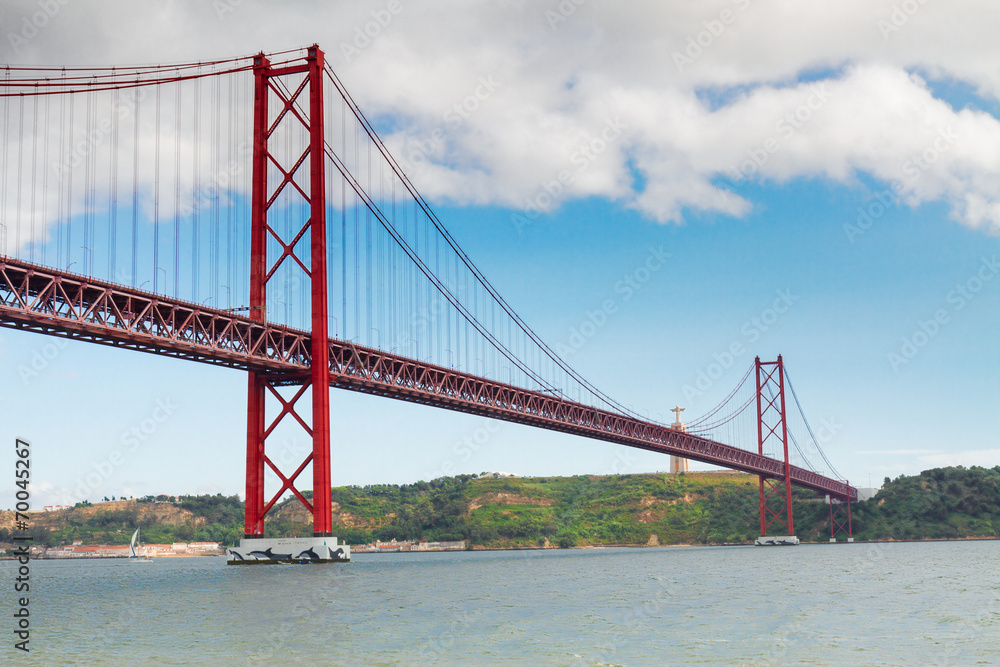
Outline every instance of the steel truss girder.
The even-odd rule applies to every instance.
[[[340,388],[394,398],[607,441],[666,454],[671,454],[759,475],[768,479],[785,479],[786,462],[654,424],[554,397],[546,393],[530,391],[457,371],[338,341],[330,341],[331,385]],[[787,471],[793,484],[841,498],[856,497],[856,490],[840,481],[831,479],[805,469],[789,465]]]
[[[310,376],[312,338],[309,333],[253,320],[195,304],[0,257],[0,326],[59,336],[250,371],[259,374],[275,386],[300,384]],[[774,479],[784,479],[784,461],[622,415],[423,362],[337,340],[329,340],[330,386],[337,388],[463,412],[692,459]],[[791,484],[842,499],[857,500],[856,488],[797,466],[789,466]],[[145,318],[108,316],[111,295],[117,303],[133,303],[132,312],[146,313]],[[57,279],[64,285],[59,291],[46,286]],[[37,297],[46,289],[52,300]]]
[[[310,376],[312,336],[307,332],[255,321],[223,311],[9,259],[0,259],[0,326],[80,340],[255,372],[276,386],[300,384]],[[330,386],[517,423],[691,459],[775,479],[784,478],[784,462],[753,452],[585,405],[400,356],[331,339],[329,343]],[[842,499],[857,500],[857,491],[850,485],[796,466],[788,466],[792,484]]]
[[[256,322],[244,317],[143,291],[34,265],[13,258],[0,258],[0,326],[19,329],[247,370],[286,372],[295,368],[308,369],[311,362],[309,334],[279,326]]]

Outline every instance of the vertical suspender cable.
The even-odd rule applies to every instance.
[[[366,314],[366,326],[365,339],[372,341],[371,337],[373,324],[372,311],[372,234],[371,211],[366,208]],[[371,146],[369,142],[367,154],[367,192],[371,192]]]
[[[83,223],[84,227],[83,234],[84,242],[81,248],[83,252],[81,273],[90,276],[92,272],[90,265],[93,254],[94,242],[92,228],[95,188],[95,176],[96,164],[92,165],[96,159],[96,152],[93,142],[95,103],[93,88],[87,91],[86,103],[87,107],[84,131],[85,152],[83,158],[85,163]]]
[[[41,216],[42,224],[41,261],[42,265],[47,264],[47,248],[49,244],[45,242],[48,238],[47,230],[50,224],[48,218],[49,210],[49,194],[48,185],[49,169],[45,166],[49,164],[50,138],[49,124],[50,108],[50,102],[51,96],[46,95],[45,100],[43,129],[44,133],[42,155],[42,168],[43,176],[42,189]]]
[[[117,191],[118,163],[118,141],[120,124],[118,115],[119,101],[119,90],[115,89],[112,94],[111,113],[112,132],[111,143],[111,179],[109,187],[111,200],[108,259],[109,265],[108,269],[109,279],[117,283],[124,282],[117,276],[117,216],[118,212]]]
[[[199,233],[199,210],[201,206],[202,198],[201,186],[199,174],[200,138],[200,85],[201,79],[194,79],[192,83],[194,90],[193,113],[192,117],[194,138],[192,154],[192,183],[190,199],[192,233],[191,238],[192,242],[191,257],[192,280],[191,293],[193,302],[197,303],[201,301],[198,289],[199,284],[198,275],[200,262]]]
[[[75,99],[73,93],[69,93],[69,110],[66,160],[64,164],[67,180],[66,212],[65,225],[66,232],[65,237],[64,260],[68,271],[71,261],[73,207],[72,188],[74,177],[73,162],[73,140],[75,133],[74,119],[75,111]]]
[[[341,249],[342,305],[342,317],[340,339],[347,340],[347,268],[346,264],[347,258],[346,242],[347,230],[346,193],[346,180],[340,175],[341,187],[341,216],[342,220]],[[341,154],[346,156],[346,109],[342,108],[342,130],[341,134],[342,144]],[[327,105],[330,109],[334,105]],[[334,170],[330,169],[331,175]]]
[[[230,179],[227,179],[226,208],[226,222],[227,226],[226,243],[227,290],[227,298],[226,309],[232,308],[232,295],[236,287],[234,283],[233,246],[234,240],[233,222],[234,208],[237,204],[233,193],[237,191],[236,184],[231,180],[235,175],[233,168],[232,148],[238,139],[235,132],[237,123],[233,115],[234,101],[234,85],[235,77],[229,76],[227,118],[228,139],[226,145],[227,164],[230,169]],[[244,171],[244,165],[240,164],[240,169]]]
[[[19,123],[18,136],[17,188],[16,205],[14,254],[16,255],[20,249],[21,217],[22,178],[23,172],[23,142],[24,130],[23,126],[24,108],[24,96],[19,96],[19,114],[18,119]]]
[[[212,266],[211,264],[212,306],[220,309],[219,293],[220,225],[219,211],[220,203],[220,182],[222,175],[220,167],[221,155],[221,86],[220,77],[216,75],[213,79],[214,93],[214,112],[212,139],[210,143],[214,161],[212,200],[211,232],[213,241],[211,255]]]
[[[181,180],[180,161],[181,163],[180,142],[182,130],[181,119],[182,89],[183,83],[179,81],[176,85],[175,108],[174,161],[174,215],[173,238],[173,269],[174,283],[172,297],[180,298],[179,276],[180,240],[180,219],[181,213],[180,208]]]
[[[31,180],[31,191],[30,204],[31,208],[28,245],[28,255],[29,261],[36,261],[35,254],[35,241],[37,209],[36,202],[37,195],[36,178],[38,159],[38,96],[33,96],[32,101],[33,105],[32,130]]]
[[[155,131],[154,187],[153,208],[153,291],[158,293],[159,263],[159,247],[160,227],[159,223],[160,163],[161,133],[161,86],[157,85],[156,90]]]
[[[132,231],[131,254],[131,285],[137,288],[138,244],[138,194],[139,190],[138,177],[138,169],[140,114],[140,89],[136,88],[133,92],[133,160],[132,183]]]
[[[8,232],[6,210],[7,212],[7,155],[10,142],[8,135],[9,111],[9,97],[4,96],[4,125],[2,139],[2,145],[0,149],[3,153],[0,169],[0,231],[3,235],[2,242],[0,246],[0,255],[8,255],[7,240]],[[9,85],[10,72],[9,65],[5,70],[5,84]]]

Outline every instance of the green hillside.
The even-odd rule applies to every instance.
[[[135,528],[142,528],[143,543],[206,542],[234,543],[242,536],[244,504],[237,496],[225,496],[211,495],[174,497],[165,495],[132,500],[120,500],[97,503],[79,503],[74,508],[51,512],[36,512],[29,515],[30,532],[35,546],[52,546],[68,544],[78,540],[87,545],[101,544],[114,545],[128,543]],[[0,512],[0,545],[6,546],[14,526],[14,512]]]
[[[871,501],[860,504],[854,513],[856,535],[861,539],[945,539],[1000,536],[1000,466],[992,468],[973,467],[968,469],[961,467],[940,468],[925,471],[916,476],[901,476],[885,485],[882,491]]]
[[[477,547],[572,546],[627,544],[715,544],[752,542],[759,532],[758,478],[738,473],[691,473],[684,475],[652,474],[534,478],[479,479],[463,476],[413,484],[338,488],[333,491],[334,515],[339,535],[352,544],[391,539],[468,540]],[[926,539],[1000,536],[1000,466],[992,469],[959,467],[928,470],[917,476],[901,476],[887,483],[874,499],[853,505],[853,527],[858,540]],[[829,506],[812,492],[795,488],[793,495],[794,532],[804,541],[829,540]],[[299,503],[288,501],[279,507],[271,524],[282,534],[309,534],[308,516]]]
[[[468,540],[473,548],[560,547],[611,545],[751,543],[759,531],[757,477],[738,473],[706,473],[482,479],[466,475],[410,484],[337,487],[331,491],[336,535],[352,545],[380,540]],[[1000,535],[1000,466],[991,469],[958,467],[929,470],[915,476],[901,476],[887,483],[874,499],[854,505],[853,523],[857,540],[993,537]],[[36,545],[55,545],[81,540],[86,544],[125,544],[135,526],[143,527],[144,542],[215,541],[231,544],[243,535],[243,505],[238,498],[218,495],[149,498],[78,506],[74,509],[31,515]],[[829,537],[829,506],[809,491],[794,491],[795,532],[804,541],[826,541]],[[298,501],[291,498],[273,508],[265,529],[268,535],[312,535],[310,516]],[[14,514],[0,511],[0,546],[9,540]]]
[[[485,479],[462,476],[412,484],[338,488],[333,491],[334,513],[339,535],[351,543],[396,539],[469,540],[473,545],[490,548],[546,545],[571,546],[648,543],[652,537],[659,544],[744,542],[753,539],[756,522],[756,478],[736,473],[676,475],[656,474],[629,475]],[[276,512],[274,521],[288,531],[305,530],[307,516],[298,504],[287,502]]]

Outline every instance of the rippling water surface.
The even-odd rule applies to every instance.
[[[140,665],[237,664],[436,664],[697,665],[1000,665],[1000,542],[807,545],[791,548],[718,547],[407,554],[357,554],[349,565],[228,567],[222,558],[160,559],[149,565],[117,560],[31,563],[32,653],[27,656],[13,650],[13,562],[0,562],[6,621],[0,622],[2,664]]]

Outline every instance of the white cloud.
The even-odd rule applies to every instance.
[[[284,3],[278,12],[268,3],[245,0],[220,20],[209,3],[177,2],[154,21],[135,3],[107,3],[102,14],[70,4],[21,49],[17,59],[49,64],[178,61],[320,43],[358,101],[375,116],[393,123],[386,142],[403,157],[425,155],[407,168],[418,185],[430,198],[466,204],[497,204],[521,209],[565,169],[574,174],[558,198],[601,196],[622,202],[661,222],[682,220],[685,208],[742,217],[754,206],[732,181],[731,171],[777,142],[749,177],[779,184],[799,178],[821,178],[856,185],[865,174],[887,186],[896,182],[902,204],[945,201],[956,219],[968,226],[1000,233],[1000,122],[985,112],[955,109],[933,95],[924,77],[965,84],[991,102],[1000,99],[1000,80],[991,28],[1000,21],[1000,5],[986,1],[915,2],[901,15],[898,2],[857,0],[821,5],[780,0],[729,0],[704,3],[584,3],[552,27],[545,11],[558,11],[559,2],[464,3],[456,0],[417,5],[408,3],[347,63],[344,49],[387,3]],[[609,120],[619,119],[628,128],[582,169],[573,161]],[[485,76],[500,83],[457,123],[448,111],[473,96]],[[35,10],[35,2],[4,3],[0,24],[14,25]],[[703,43],[690,63],[678,69],[674,54],[685,54],[692,41]]]
[[[79,501],[70,492],[46,480],[31,482],[30,489],[32,495],[31,500],[31,505],[33,510],[39,510],[48,505],[72,505]]]

